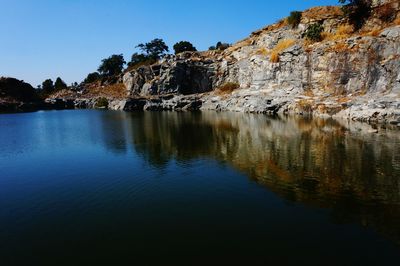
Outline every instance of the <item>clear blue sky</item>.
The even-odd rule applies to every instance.
[[[232,43],[248,36],[252,31],[272,23],[285,16],[292,10],[301,10],[318,5],[336,5],[338,0],[281,0],[277,1],[257,0],[183,0],[166,1],[160,0],[23,0],[0,0],[1,13],[0,18],[0,76],[10,76],[25,80],[35,86],[47,78],[54,79],[59,76],[69,84],[75,81],[79,82],[90,72],[96,71],[101,59],[111,55],[123,53],[127,62],[138,44],[156,38],[163,38],[170,47],[177,41],[186,40],[192,42],[200,51],[220,41]]]

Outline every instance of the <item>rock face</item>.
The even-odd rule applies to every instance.
[[[213,81],[215,76],[214,61],[201,56],[197,53],[186,52],[176,56],[170,55],[164,58],[160,63],[150,66],[143,66],[133,71],[126,73],[123,77],[123,81],[128,91],[128,96],[147,96],[151,95],[178,94],[190,94],[207,92],[213,90]]]
[[[356,33],[340,33],[340,27],[347,25],[339,7],[318,7],[304,12],[300,25],[294,29],[282,22],[255,32],[248,38],[234,45],[223,52],[186,53],[168,57],[156,65],[138,68],[125,74],[123,80],[129,96],[142,96],[172,94],[180,95],[202,93],[200,110],[221,110],[266,113],[312,113],[316,115],[343,117],[355,120],[400,123],[400,26],[393,22],[383,22],[376,10],[367,22],[364,29]],[[303,36],[310,24],[320,22],[324,28],[324,40],[316,43],[306,43]],[[239,83],[241,88],[230,93],[218,93],[218,87],[228,82]],[[150,104],[144,104],[152,109],[164,109],[166,100],[160,99]],[[399,5],[395,0],[391,6],[399,19]],[[386,4],[391,1],[377,1],[376,6]],[[274,52],[279,59],[271,60]]]

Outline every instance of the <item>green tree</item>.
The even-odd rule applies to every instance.
[[[118,55],[113,55],[105,59],[103,59],[101,64],[98,69],[98,71],[101,75],[106,76],[111,76],[116,75],[121,73],[126,62],[125,61],[122,54]]]
[[[45,79],[47,80],[43,81],[42,86],[42,91],[45,93],[50,93],[54,92],[54,88],[55,89],[53,81],[50,79]]]
[[[227,43],[223,43],[219,41],[218,43],[217,41],[216,48],[218,50],[224,50],[230,47],[231,46]]]
[[[66,83],[59,77],[58,76],[54,84],[54,86],[55,90],[59,90],[66,89],[67,87]]]
[[[145,64],[152,64],[156,62],[156,60],[142,53],[135,53],[131,55],[131,60],[128,64],[129,67],[132,67]]]
[[[187,41],[181,41],[177,43],[173,46],[173,48],[176,54],[188,51],[197,51],[197,50],[193,45],[193,44]]]
[[[168,47],[162,39],[156,39],[144,44],[140,44],[135,47],[139,48],[142,51],[144,55],[151,59],[158,60],[164,56],[168,51],[169,53],[169,49]]]
[[[92,72],[94,73],[89,73],[85,79],[84,82],[85,83],[87,84],[92,83],[100,79],[101,75],[97,72]]]

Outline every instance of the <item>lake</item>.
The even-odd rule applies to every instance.
[[[377,134],[367,132],[370,125],[329,120],[287,117],[282,118],[250,114],[205,112],[200,113],[152,112],[129,113],[116,111],[72,110],[0,115],[0,265],[237,265],[394,265],[400,260],[400,130],[380,129]]]

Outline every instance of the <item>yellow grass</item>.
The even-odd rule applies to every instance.
[[[265,48],[264,47],[260,48],[257,52],[257,54],[265,56],[269,55],[268,54],[268,50]]]
[[[224,84],[217,89],[217,94],[221,95],[226,94],[232,93],[232,92],[240,87],[241,86],[237,83],[233,82],[228,82]]]
[[[295,44],[295,40],[291,39],[286,39],[278,42],[278,43],[270,52],[270,61],[274,63],[280,62],[279,61],[279,54],[283,51],[292,46]]]
[[[379,36],[382,31],[382,29],[378,27],[374,27],[371,31],[363,33],[361,34],[364,36],[370,36],[375,37]]]
[[[336,40],[340,40],[345,39],[351,36],[354,32],[354,28],[352,25],[346,24],[344,24],[339,26],[334,34],[327,32],[323,32],[321,35],[323,40],[328,41]]]
[[[272,52],[270,57],[270,61],[273,63],[278,63],[279,61],[279,54],[275,52]]]

